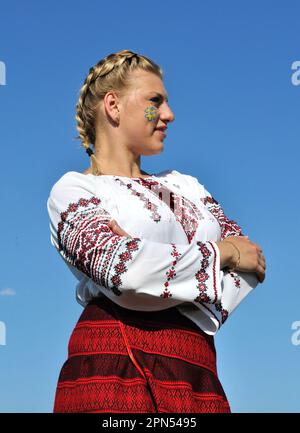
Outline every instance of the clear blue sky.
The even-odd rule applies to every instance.
[[[67,356],[68,340],[83,308],[75,301],[75,280],[51,244],[46,202],[52,185],[68,170],[83,171],[88,165],[88,157],[77,142],[74,116],[78,93],[89,68],[109,53],[127,48],[150,57],[161,66],[165,74],[164,82],[176,120],[170,127],[163,154],[142,158],[142,169],[152,172],[172,168],[197,177],[223,206],[226,214],[238,222],[251,239],[262,246],[267,262],[267,278],[242,303],[215,337],[219,375],[233,412],[300,412],[300,384],[299,375],[300,345],[292,344],[292,323],[300,320],[299,267],[299,230],[295,229],[300,213],[299,191],[300,86],[292,82],[292,63],[300,60],[299,24],[300,4],[296,1],[200,1],[176,2],[169,0],[158,3],[142,1],[59,1],[18,1],[0,2],[0,60],[6,65],[6,85],[0,85],[1,171],[1,235],[0,321],[6,326],[6,345],[0,345],[0,412],[52,412],[54,395],[59,372]]]

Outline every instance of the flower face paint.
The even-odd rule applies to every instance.
[[[149,106],[144,110],[145,112],[145,119],[146,117],[149,121],[153,121],[157,119],[158,115],[158,109],[154,106]]]

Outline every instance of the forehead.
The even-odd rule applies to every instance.
[[[153,93],[158,92],[167,97],[165,88],[162,81],[160,77],[151,72],[136,70],[131,75],[131,86],[132,90],[137,92],[142,95],[147,94],[153,92]]]

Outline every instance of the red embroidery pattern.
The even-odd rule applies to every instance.
[[[74,382],[63,382],[57,386],[54,409],[54,413],[72,413],[85,412],[83,413],[94,412],[102,413],[111,412],[118,413],[127,412],[146,413],[155,411],[144,379],[137,378],[131,379],[123,379],[112,376],[110,377],[103,377],[83,379],[79,379]]]
[[[176,246],[173,242],[171,245],[173,250],[171,254],[176,259],[172,262],[172,266],[171,269],[168,270],[166,274],[167,276],[167,280],[164,284],[165,287],[163,293],[159,296],[166,298],[171,297],[172,295],[172,293],[168,290],[169,282],[172,278],[173,279],[176,275],[175,267],[178,261],[178,259],[181,255],[177,250]]]
[[[80,198],[77,203],[70,203],[67,210],[61,213],[61,220],[58,224],[58,238],[59,250],[63,252],[65,257],[71,264],[91,278],[98,284],[111,289],[118,297],[122,293],[119,288],[122,284],[121,275],[127,271],[126,263],[133,259],[133,253],[137,251],[140,243],[142,239],[137,238],[127,239],[114,234],[106,224],[111,218],[107,211],[99,206],[101,202],[100,198],[93,197],[89,199]]]
[[[120,254],[119,255],[119,263],[116,263],[118,264],[114,266],[116,273],[112,276],[111,280],[114,285],[112,288],[113,292],[117,295],[121,295],[121,291],[118,288],[122,283],[120,276],[123,273],[127,271],[127,268],[125,264],[127,261],[131,261],[133,257],[131,253],[138,250],[138,241],[140,241],[141,240],[137,238],[133,238],[133,239],[127,242],[126,243],[126,251]]]
[[[119,178],[115,178],[114,181],[119,181],[122,186],[126,186],[131,192],[131,194],[141,199],[144,203],[144,207],[148,210],[149,210],[151,214],[151,218],[156,222],[158,222],[161,220],[161,216],[158,212],[158,206],[153,203],[149,200],[144,193],[140,192],[139,192],[132,187],[132,183],[126,183]],[[155,181],[152,181],[152,185],[153,183]]]
[[[215,309],[219,312],[220,312],[221,316],[221,323],[224,324],[224,323],[227,319],[229,314],[228,310],[224,309],[221,302],[217,302],[213,305],[215,305]]]
[[[221,228],[221,241],[230,236],[243,236],[241,228],[236,221],[229,219],[225,214],[222,207],[219,203],[214,197],[210,196],[206,196],[201,199],[204,204],[217,220]],[[221,314],[221,319],[222,325],[228,317],[229,313],[226,309],[223,308],[221,302],[217,302],[215,305],[215,309]],[[225,276],[228,272],[234,280],[236,287],[240,287],[240,278],[237,273],[231,272],[226,268],[222,268]]]
[[[204,218],[197,206],[187,198],[173,192],[163,184],[155,180],[135,179],[135,181],[139,182],[153,193],[171,209],[174,214],[176,219],[183,227],[189,243],[190,243],[194,237],[198,227],[199,221]],[[160,220],[161,216],[157,212],[158,207],[147,198],[144,193],[137,192],[133,187],[131,183],[127,184],[118,178],[121,184],[127,187],[136,196],[145,202],[144,207],[155,212],[152,217],[156,222]],[[152,188],[152,186],[160,186],[156,187]]]
[[[212,254],[206,244],[200,241],[195,242],[199,246],[199,250],[200,250],[203,257],[201,261],[201,266],[200,270],[195,274],[196,278],[199,282],[197,286],[200,292],[200,294],[195,298],[194,302],[200,302],[215,303],[217,299],[216,277],[215,276],[215,262],[213,265],[214,282],[213,284],[215,295],[214,301],[211,301],[210,297],[207,295],[207,291],[208,287],[206,282],[209,278],[209,274],[207,273],[207,269],[209,265],[209,261],[208,259]],[[215,261],[216,253],[214,256],[214,263]]]
[[[77,380],[76,382],[64,383],[58,386],[56,395],[54,412],[80,413],[78,412],[91,413],[165,413],[231,413],[230,407],[228,401],[222,396],[212,393],[197,393],[193,392],[192,388],[185,383],[161,382],[151,377],[151,371],[148,374],[148,380],[152,385],[155,390],[158,409],[154,406],[147,389],[147,385],[143,379],[124,380],[115,377],[82,379]],[[98,403],[102,401],[102,406]]]
[[[240,279],[239,277],[235,272],[229,271],[230,276],[234,279],[235,286],[239,288],[240,288]]]
[[[151,189],[161,200],[167,204],[174,214],[175,218],[181,225],[187,237],[189,244],[194,237],[198,227],[200,220],[204,219],[204,218],[197,206],[191,201],[187,198],[172,191],[163,184],[160,184],[160,188]],[[163,200],[163,197],[166,197],[166,200]]]
[[[227,319],[229,315],[229,312],[225,309],[223,307],[221,302],[217,302],[215,305],[215,309],[221,314],[221,323],[223,324]],[[225,275],[228,273],[234,279],[234,283],[236,287],[240,287],[240,278],[237,273],[223,269]]]
[[[204,218],[200,211],[194,203],[185,197],[171,192],[173,194],[175,203],[174,212],[176,218],[181,224],[186,234],[189,244],[194,237],[198,227],[200,220]]]
[[[217,374],[214,340],[179,313],[175,307],[165,311],[133,313],[114,305],[118,311],[119,321],[117,321],[111,310],[112,302],[105,297],[98,301],[94,301],[86,307],[72,333],[69,344],[69,355],[60,372],[54,404],[54,412],[171,412],[230,412],[229,404]],[[125,338],[121,330],[121,324],[134,357],[142,372],[142,376],[126,352]]]
[[[227,237],[236,235],[243,236],[241,229],[237,223],[233,220],[229,220],[226,216],[220,204],[213,197],[207,196],[201,199],[209,211],[214,215],[218,222],[221,228],[221,241]]]
[[[180,329],[155,329],[155,339],[153,336],[153,330],[141,330],[137,327],[126,324],[126,331],[129,341],[131,349],[137,349],[149,354],[159,354],[165,356],[170,356],[209,370],[214,374],[217,375],[215,355],[211,347],[204,337],[192,331],[184,331]],[[75,356],[90,355],[94,355],[102,353],[118,354],[127,355],[127,350],[118,323],[96,322],[85,321],[77,324],[71,336],[68,347],[69,359]],[[197,343],[199,345],[197,351],[194,350]],[[161,343],[162,339],[164,342],[163,346]],[[185,348],[183,353],[182,347]]]

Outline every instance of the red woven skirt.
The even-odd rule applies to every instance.
[[[61,369],[57,385],[53,412],[153,413],[158,412],[179,413],[184,412],[203,413],[232,412],[217,374],[214,338],[201,331],[191,320],[184,316],[174,307],[160,311],[145,312],[126,309],[115,304],[106,297],[101,297],[90,302],[83,311],[71,335],[68,346],[68,358]]]

